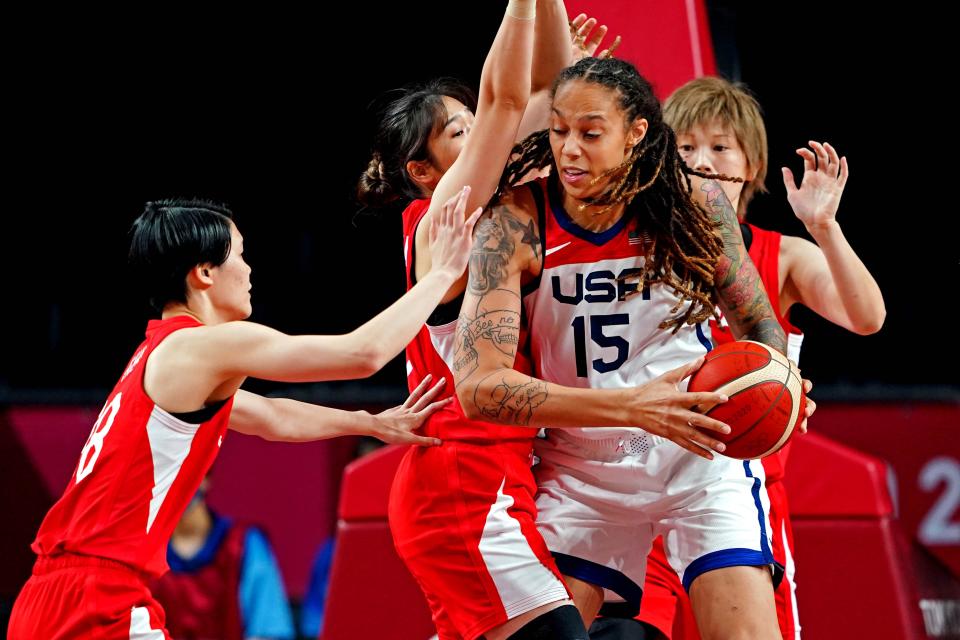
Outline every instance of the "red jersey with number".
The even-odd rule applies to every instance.
[[[32,548],[39,556],[54,556],[65,553],[102,557],[123,563],[138,571],[158,576],[167,570],[166,546],[179,519],[217,455],[227,428],[233,398],[228,399],[211,417],[196,418],[202,411],[177,417],[157,406],[147,395],[143,387],[145,365],[151,353],[164,338],[179,329],[200,326],[199,322],[191,317],[177,316],[170,319],[149,321],[145,341],[138,347],[102,410],[81,453],[79,462],[63,495],[45,517]]]

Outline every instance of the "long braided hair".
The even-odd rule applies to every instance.
[[[650,85],[630,63],[616,59],[585,58],[560,73],[552,89],[553,97],[562,85],[573,80],[594,83],[618,92],[619,104],[628,125],[641,116],[648,121],[647,133],[623,163],[599,176],[593,181],[610,180],[607,189],[581,206],[595,205],[611,207],[623,203],[627,208],[625,215],[635,216],[639,228],[649,236],[644,276],[645,285],[660,283],[671,287],[680,299],[659,327],[677,332],[683,325],[700,322],[716,314],[714,274],[723,246],[716,224],[709,213],[690,197],[689,173],[715,179],[722,177],[697,173],[687,168],[678,153],[674,133],[663,121],[660,105]],[[513,159],[504,172],[503,186],[513,186],[532,170],[549,166],[555,175],[557,168],[551,149],[548,129],[532,134],[514,148]]]

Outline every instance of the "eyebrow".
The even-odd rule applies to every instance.
[[[590,114],[579,117],[577,120],[580,121],[587,120],[591,121],[600,120],[606,121],[607,120],[604,115],[600,114]],[[555,108],[552,108],[552,111],[558,116],[562,118],[566,118],[560,111]]]
[[[453,115],[445,122],[444,127],[445,128],[455,120],[458,118],[464,118],[464,115],[467,109],[465,109],[458,112]]]

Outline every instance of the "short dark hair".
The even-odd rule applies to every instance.
[[[226,206],[206,200],[192,199],[166,199],[146,203],[144,211],[132,224],[129,262],[147,292],[151,306],[159,312],[170,302],[186,302],[186,276],[196,265],[209,263],[217,267],[225,262],[231,250],[231,226],[232,212]]]

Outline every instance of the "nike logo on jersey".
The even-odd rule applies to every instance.
[[[222,446],[223,437],[222,435],[218,437],[218,448]]]
[[[548,249],[545,252],[545,257],[550,255],[562,249],[572,243],[569,241],[564,243]]]

